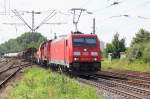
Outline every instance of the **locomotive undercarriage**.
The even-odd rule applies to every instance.
[[[70,69],[73,71],[77,71],[86,72],[90,71],[88,72],[94,72],[102,70],[101,69],[101,63],[99,62],[89,63],[91,62],[82,62],[78,63],[80,62],[74,62],[76,63],[72,63],[70,66]]]
[[[60,64],[47,62],[46,60],[44,61],[43,62],[42,60],[41,65],[48,67],[49,67],[54,70],[62,71],[66,71],[79,72],[96,72],[101,70],[101,62],[92,62],[94,63],[88,62],[75,62],[71,64],[68,64],[69,66],[64,65]]]

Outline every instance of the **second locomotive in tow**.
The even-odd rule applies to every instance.
[[[62,67],[60,68],[64,70],[77,71],[90,71],[94,72],[102,70],[101,69],[101,59],[100,46],[100,42],[96,34],[90,34],[74,33],[70,33],[72,34],[65,35],[53,40],[50,40],[41,44],[37,51],[36,58],[37,63],[46,65],[50,65],[53,68],[57,68]]]

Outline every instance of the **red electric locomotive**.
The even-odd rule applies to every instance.
[[[101,68],[101,61],[100,46],[100,42],[96,34],[85,34],[74,33],[63,36],[62,36],[56,39],[45,42],[40,47],[37,53],[38,54],[43,52],[44,53],[36,57],[42,61],[42,63],[50,64],[51,67],[58,68],[59,66],[66,69],[66,70],[79,71],[99,71]],[[43,56],[44,58],[41,57]]]

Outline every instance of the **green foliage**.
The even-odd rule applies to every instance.
[[[40,44],[41,42],[46,41],[46,38],[44,37],[39,33],[32,33],[28,32],[21,35],[22,36],[15,38],[17,39],[11,39],[4,43],[0,45],[0,53],[16,52],[23,50],[30,47],[34,47],[37,48]]]
[[[143,52],[143,54],[142,58],[143,62],[148,63],[149,62],[150,64],[150,52]]]
[[[103,61],[102,62],[102,70],[107,70],[105,71],[110,70],[112,70],[119,71],[117,70],[122,71],[127,71],[125,70],[131,71],[146,72],[150,73],[150,63],[143,63],[142,61],[138,60],[134,61],[131,63],[127,60],[122,60],[116,59],[111,61],[111,62],[106,59]]]
[[[66,76],[51,72],[50,70],[41,69],[41,68],[34,67],[34,68],[31,69],[31,68],[26,72],[22,80],[17,83],[15,87],[15,88],[12,89],[10,93],[11,93],[10,98],[13,99],[98,99],[100,98],[96,95],[96,91],[92,88],[88,86],[82,84],[82,85],[75,80],[71,79],[70,79],[67,77]]]
[[[140,59],[140,58],[142,55],[142,50],[143,50],[142,46],[141,46],[137,44],[133,46],[134,47],[129,48],[127,52],[127,56],[130,62],[134,61],[136,59]]]
[[[108,43],[106,45],[106,50],[108,53],[112,53],[114,51],[112,50],[113,48],[112,44]]]
[[[136,34],[135,38],[133,38],[133,40],[131,44],[133,47],[134,44],[138,44],[143,43],[150,42],[150,32],[147,31],[143,29],[140,29]]]
[[[138,59],[139,59],[146,63],[150,62],[150,32],[143,30],[145,29],[140,29],[138,33],[137,33],[135,38],[133,38],[133,40],[131,44],[131,46],[127,51],[127,57],[130,62],[132,62]]]
[[[125,43],[125,39],[123,38],[124,39],[119,39],[119,35],[117,32],[114,36],[113,41],[112,39],[112,43],[107,43],[106,46],[105,52],[106,54],[104,55],[108,55],[108,53],[112,53],[113,58],[120,58],[120,52],[124,52],[126,50]]]

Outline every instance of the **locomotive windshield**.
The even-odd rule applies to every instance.
[[[73,41],[73,45],[76,46],[96,46],[96,38],[74,38]]]

